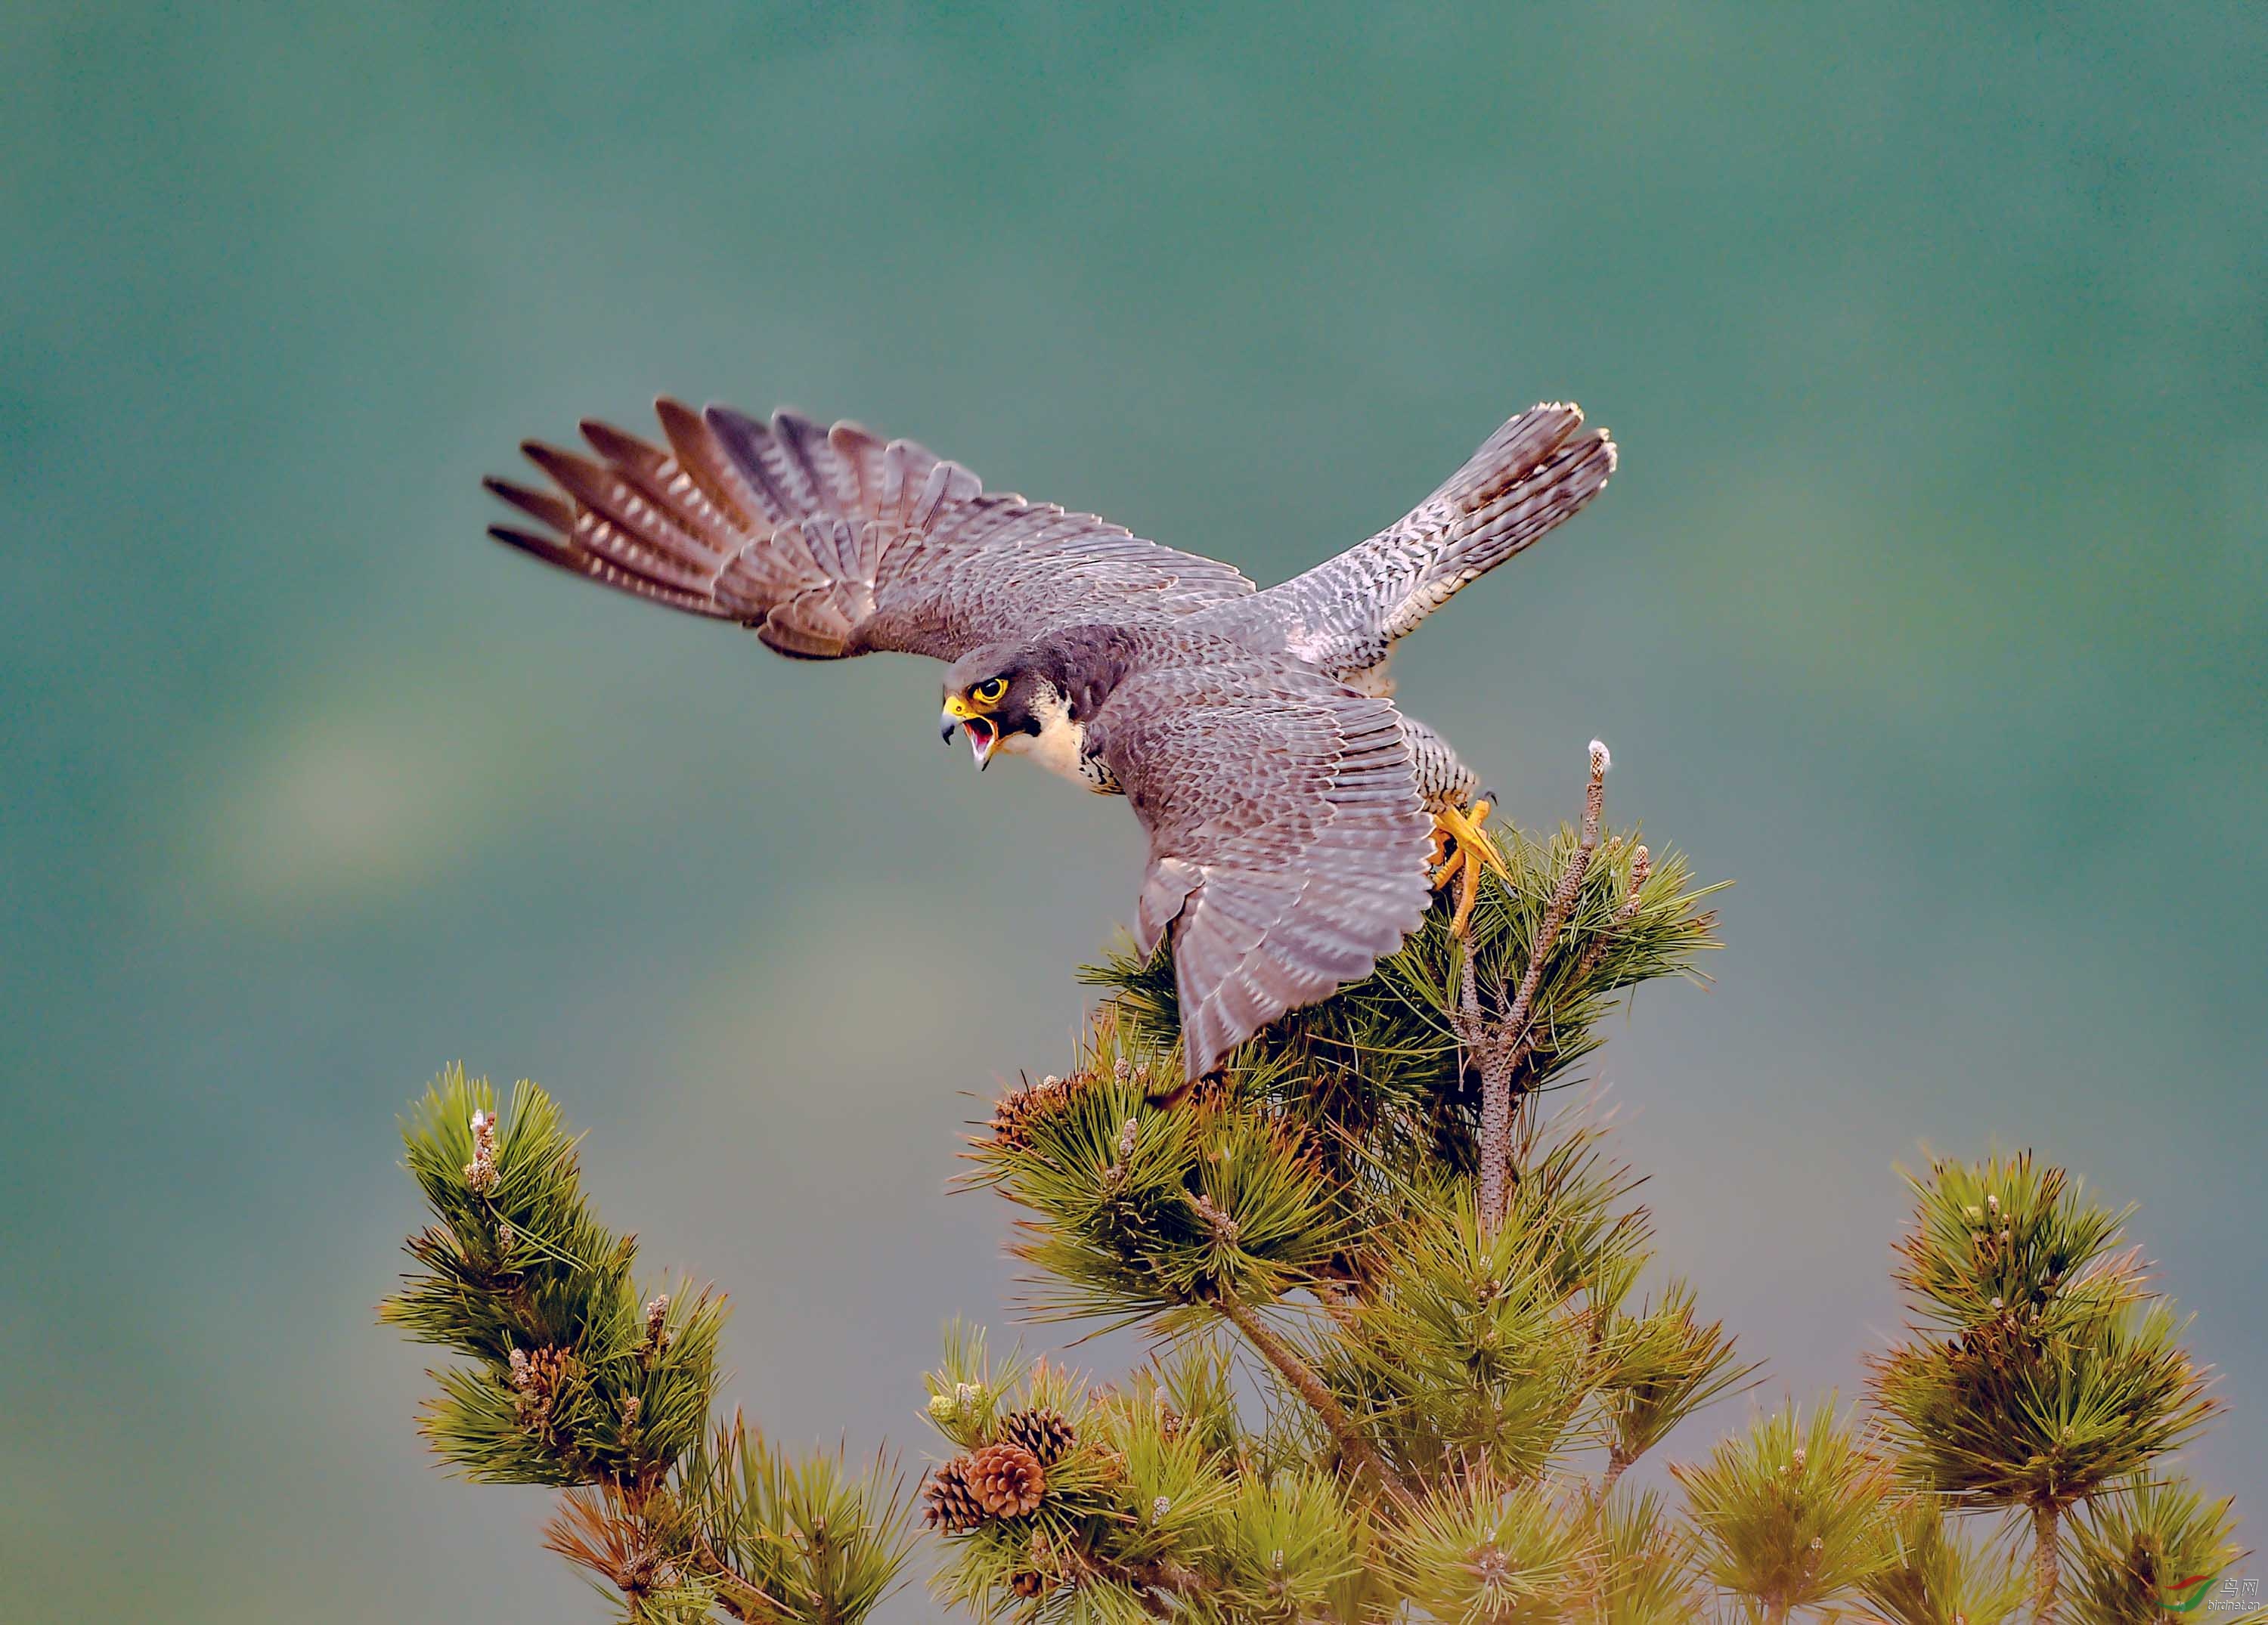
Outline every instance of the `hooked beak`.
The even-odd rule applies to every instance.
[[[986,768],[998,737],[997,728],[989,718],[975,711],[958,695],[946,699],[941,716],[941,739],[949,743],[957,727],[966,729],[975,762],[980,770]]]

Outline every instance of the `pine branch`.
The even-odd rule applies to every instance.
[[[1576,1210],[1599,1192],[1549,1175],[1540,1180],[1514,1223],[1492,1234],[1484,1232],[1468,1191],[1432,1212],[1414,1214],[1378,1240],[1384,1263],[1371,1296],[1356,1307],[1351,1329],[1325,1350],[1327,1384],[1340,1394],[1360,1395],[1366,1430],[1406,1482],[1424,1483],[1473,1465],[1510,1483],[1536,1479],[1577,1439],[1581,1415],[1604,1366],[1589,1353],[1589,1312],[1581,1305],[1595,1264],[1620,1246],[1617,1226],[1599,1228],[1588,1242],[1569,1233],[1589,1226]]]
[[[1398,1482],[1367,1440],[1357,1430],[1343,1408],[1315,1371],[1248,1305],[1230,1300],[1220,1300],[1215,1305],[1326,1426],[1344,1458],[1384,1489],[1393,1490]]]
[[[2036,1520],[2116,1486],[2193,1436],[2217,1411],[2207,1377],[2179,1342],[2186,1324],[2149,1285],[2139,1255],[2117,1250],[2124,1217],[2088,1200],[2062,1169],[2038,1165],[2025,1153],[1971,1165],[1937,1160],[1926,1178],[1908,1177],[1917,1203],[1914,1228],[1901,1243],[1897,1277],[1918,1316],[1913,1333],[1874,1362],[1870,1383],[1908,1484],[1968,1507],[2030,1511]]]
[[[1480,1017],[1475,960],[1466,954],[1460,989],[1460,1036],[1469,1059],[1477,1062],[1481,1078],[1480,1199],[1484,1223],[1492,1229],[1505,1222],[1512,1149],[1513,1078],[1529,1045],[1536,996],[1549,957],[1572,911],[1597,849],[1603,811],[1603,783],[1611,759],[1602,742],[1593,740],[1590,748],[1590,774],[1580,838],[1544,911],[1517,992],[1492,1034],[1487,1031]],[[1640,876],[1616,921],[1623,924],[1635,911]],[[1585,955],[1585,967],[1592,970],[1603,957],[1604,938]]]
[[[1609,1460],[1600,1493],[1609,1492],[1621,1474],[1697,1409],[1752,1384],[1759,1365],[1736,1362],[1733,1339],[1719,1322],[1701,1322],[1691,1290],[1683,1281],[1671,1282],[1659,1307],[1633,1317],[1614,1309],[1599,1314],[1596,1356],[1603,1371],[1598,1385],[1609,1436]]]
[[[703,1288],[643,1295],[633,1280],[637,1245],[599,1224],[582,1192],[574,1140],[548,1094],[523,1081],[500,1118],[493,1089],[453,1068],[429,1092],[403,1129],[407,1159],[436,1220],[405,1245],[416,1267],[379,1313],[413,1338],[470,1357],[472,1364],[441,1371],[422,1427],[437,1452],[472,1480],[567,1488],[544,1544],[620,1592],[634,1621],[690,1621],[724,1615],[768,1625],[851,1625],[888,1591],[908,1553],[903,1508],[882,1467],[853,1482],[824,1457],[791,1465],[770,1452],[737,1419],[704,1440],[718,1386],[715,1356],[725,1305]]]
[[[1614,945],[1616,935],[1627,929],[1636,917],[1641,903],[1640,892],[1652,872],[1652,858],[1647,846],[1638,844],[1632,854],[1627,893],[1622,909],[1618,910],[1609,930],[1595,937],[1578,963],[1577,979],[1587,982],[1596,972]]]

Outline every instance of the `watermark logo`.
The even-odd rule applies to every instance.
[[[2186,1615],[2199,1612],[2233,1611],[2258,1606],[2262,1594],[2261,1581],[2256,1577],[2222,1577],[2215,1572],[2194,1574],[2176,1580],[2162,1582],[2157,1590],[2160,1606],[2169,1614]]]
[[[2198,1610],[2213,1592],[2215,1574],[2201,1573],[2180,1579],[2161,1583],[2158,1589],[2160,1605],[2170,1614],[2185,1614]]]

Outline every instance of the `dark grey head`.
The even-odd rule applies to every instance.
[[[954,662],[946,673],[940,733],[948,742],[957,728],[965,731],[978,768],[985,768],[997,749],[1014,750],[1040,736],[1047,712],[1062,710],[1060,692],[1043,672],[1034,648],[1004,643],[973,651]]]
[[[957,727],[966,732],[978,767],[984,768],[995,753],[1026,754],[1067,725],[1083,726],[1127,669],[1123,635],[1109,628],[1073,628],[1030,644],[998,643],[971,651],[953,663],[945,678],[941,733],[948,741]]]

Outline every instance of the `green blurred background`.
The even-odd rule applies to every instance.
[[[1648,994],[1603,1059],[1675,1264],[1787,1388],[1851,1392],[1898,1313],[1885,1272],[1916,1148],[2033,1144],[2127,1201],[2232,1408],[2191,1466],[2258,1511],[2268,1495],[2261,807],[2268,445],[2268,13],[2257,4],[1258,9],[1176,18],[1011,7],[53,5],[0,11],[0,1613],[8,1618],[355,1621],[596,1617],[597,1605],[531,1539],[545,1498],[443,1481],[409,1432],[423,1358],[371,1321],[415,1214],[394,1116],[443,1062],[551,1085],[583,1125],[607,1215],[733,1293],[735,1393],[780,1438],[920,1446],[917,1378],[949,1312],[1005,1320],[1004,1209],[943,1192],[958,1129],[1015,1069],[1060,1065],[1082,1007],[1068,968],[1130,914],[1139,839],[1123,806],[938,747],[933,669],[893,659],[814,667],[549,575],[483,542],[477,476],[590,412],[636,424],[654,392],[801,407],[921,438],[990,478],[1280,577],[1399,515],[1513,408],[1575,397],[1625,446],[1613,490],[1563,535],[1463,597],[1403,654],[1403,697],[1498,780],[1525,824],[1573,812],[1588,738],[1613,744],[1610,810],[1732,879],[1716,989]],[[1672,1441],[1688,1457],[1738,1415],[1736,1401]]]

